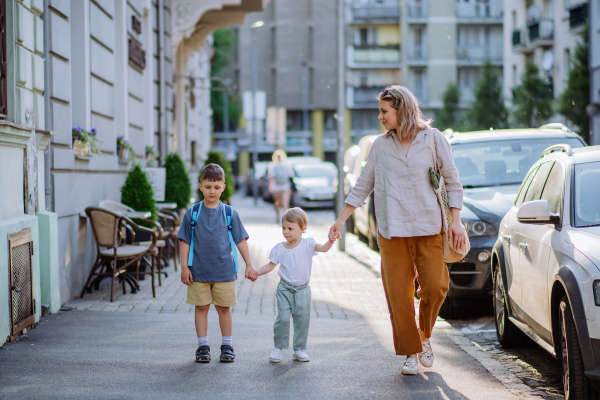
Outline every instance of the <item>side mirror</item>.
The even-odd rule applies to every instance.
[[[552,224],[558,227],[560,223],[560,216],[556,214],[550,213],[549,204],[547,200],[535,200],[523,204],[520,208],[517,214],[517,219],[520,223],[533,224]]]

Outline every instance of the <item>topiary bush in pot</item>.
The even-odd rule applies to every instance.
[[[154,197],[154,192],[146,173],[139,164],[135,164],[127,176],[124,184],[121,188],[121,203],[132,208],[137,211],[150,211],[152,214],[150,218],[155,221],[157,220],[157,214]],[[141,223],[140,225],[147,226],[149,224]],[[138,223],[141,221],[136,221],[134,222]]]
[[[191,182],[183,161],[177,153],[172,153],[167,156],[164,166],[166,169],[165,201],[176,203],[178,208],[187,208],[190,201],[191,193]]]
[[[235,183],[231,165],[224,156],[221,152],[210,151],[204,165],[213,163],[219,165],[224,169],[225,173],[225,181],[226,187],[220,198],[224,203],[229,204],[233,195],[235,191]],[[204,199],[202,192],[198,189],[198,195],[200,200]],[[200,182],[200,176],[199,178],[199,184]]]

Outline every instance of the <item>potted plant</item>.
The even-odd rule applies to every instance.
[[[147,166],[153,167],[154,166],[157,155],[156,151],[152,145],[147,145],[146,148],[146,162]]]
[[[191,182],[183,161],[177,153],[172,153],[167,156],[164,166],[166,170],[165,195],[165,201],[176,203],[178,209],[187,208],[190,201],[191,193]]]
[[[123,163],[127,164],[129,162],[130,156],[134,156],[135,154],[131,145],[125,137],[120,135],[117,139],[117,151],[119,163]]]
[[[83,157],[88,156],[90,152],[99,154],[101,152],[98,146],[98,140],[96,134],[97,132],[95,128],[93,128],[88,132],[81,127],[82,126],[77,125],[72,127],[72,135],[73,147],[74,153],[78,156]]]
[[[220,198],[224,203],[229,204],[233,195],[235,191],[235,184],[234,177],[230,163],[221,152],[210,151],[204,165],[212,163],[219,165],[224,169],[225,173],[225,181],[226,187],[222,194]],[[198,195],[200,200],[204,200],[203,199],[202,191],[198,190]]]

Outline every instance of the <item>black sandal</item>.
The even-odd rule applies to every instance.
[[[210,347],[208,346],[199,346],[196,352],[196,362],[202,363],[206,363],[210,362],[211,358],[210,353]]]
[[[235,358],[235,355],[233,347],[229,345],[222,345],[221,348],[220,362],[233,362]]]

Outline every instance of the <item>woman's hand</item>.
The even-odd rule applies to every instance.
[[[341,221],[339,218],[331,227],[329,233],[329,240],[331,241],[335,241],[335,239],[341,239],[341,235],[340,233],[344,225],[345,221]]]
[[[460,221],[460,219],[453,219],[453,220],[449,227],[448,232],[448,238],[449,242],[454,244],[454,249],[462,249],[466,242],[465,236],[466,234],[464,227]]]

